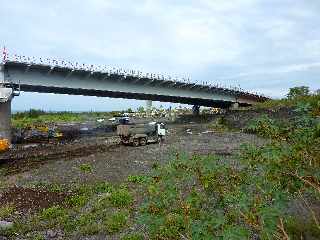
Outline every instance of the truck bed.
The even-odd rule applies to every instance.
[[[154,133],[156,130],[154,125],[144,124],[143,125],[139,124],[140,125],[118,125],[117,130],[117,134],[120,136],[128,136],[138,134],[146,134],[148,135]]]

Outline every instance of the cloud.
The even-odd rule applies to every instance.
[[[221,78],[223,79],[228,79],[243,78],[249,76],[269,75],[282,74],[290,73],[295,72],[307,71],[312,69],[316,69],[320,70],[320,62],[315,62],[313,63],[308,63],[298,64],[288,65],[270,68],[268,69],[263,69],[247,72],[239,73],[235,75],[225,76]]]
[[[137,1],[121,0],[95,0],[71,1],[9,0],[0,0],[2,11],[2,26],[0,30],[0,44],[8,47],[9,51],[26,55],[58,58],[80,62],[134,68],[149,72],[159,72],[182,76],[190,76],[196,80],[215,81],[224,84],[234,84],[269,92],[272,86],[261,88],[253,84],[265,82],[264,75],[272,76],[274,84],[281,83],[284,90],[290,86],[290,79],[302,73],[304,78],[314,79],[314,72],[318,67],[320,52],[320,2],[316,0],[301,1],[297,0],[236,0],[232,1],[218,0],[141,0]]]

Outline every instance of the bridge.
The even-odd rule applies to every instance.
[[[10,131],[11,101],[18,91],[92,96],[147,100],[188,104],[198,106],[204,106],[224,108],[228,108],[238,106],[246,106],[265,101],[269,98],[255,93],[247,92],[241,89],[233,88],[226,88],[216,85],[194,83],[187,79],[178,80],[158,74],[143,73],[139,71],[118,69],[101,66],[88,65],[55,60],[28,57],[15,55],[11,56],[4,52],[2,62],[0,62],[0,138],[3,137],[10,139]]]

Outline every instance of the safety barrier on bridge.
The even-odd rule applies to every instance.
[[[56,69],[67,69],[71,71],[81,71],[90,72],[91,74],[98,73],[112,75],[117,75],[121,76],[125,78],[129,77],[133,77],[139,79],[148,79],[152,81],[162,81],[165,83],[172,84],[172,86],[181,86],[181,85],[192,88],[198,88],[211,91],[217,91],[224,92],[236,96],[254,100],[254,101],[261,102],[271,99],[270,98],[260,93],[247,91],[239,87],[226,87],[219,84],[214,84],[207,82],[192,81],[190,78],[174,78],[168,75],[160,74],[148,73],[144,73],[140,71],[134,70],[128,70],[121,68],[110,67],[102,65],[95,65],[81,64],[77,62],[72,62],[63,60],[59,60],[47,58],[28,57],[15,54],[10,55],[4,47],[2,54],[2,64],[15,64],[13,63],[23,64],[27,66],[45,66],[53,70]]]

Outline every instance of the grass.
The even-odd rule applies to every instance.
[[[285,108],[293,108],[299,105],[309,105],[313,109],[311,113],[312,113],[313,116],[320,116],[320,95],[309,95],[305,96],[300,96],[290,99],[286,98],[282,99],[276,99],[257,104],[252,107],[254,109],[274,109]]]
[[[84,173],[92,173],[93,172],[93,168],[91,164],[81,164],[79,167],[80,171],[82,171]]]
[[[40,125],[52,123],[71,122],[81,122],[85,120],[86,119],[84,114],[67,112],[53,113],[49,113],[39,110],[35,110],[31,109],[30,111],[26,112],[19,112],[12,115],[12,123],[14,127],[19,128],[24,128],[35,125]]]
[[[60,222],[61,224],[60,220],[63,220],[68,217],[68,215],[67,210],[59,206],[55,206],[45,209],[44,208],[40,214],[40,219],[50,221],[54,221],[58,223]],[[57,220],[59,221],[56,221]]]
[[[8,206],[4,206],[0,208],[0,219],[9,217],[14,219],[14,226],[12,229],[0,232],[3,236],[11,237],[17,235],[25,236],[26,235],[35,237],[34,232],[50,229],[61,229],[67,237],[82,235],[87,236],[99,234],[114,234],[122,230],[128,225],[132,210],[133,194],[128,188],[123,185],[119,186],[111,184],[107,182],[99,182],[92,184],[84,184],[73,186],[68,190],[74,194],[67,198],[65,202],[60,205],[52,206],[48,208],[40,210],[38,213],[34,213],[24,218],[13,218],[15,208]],[[51,189],[53,185],[55,189],[67,189],[66,186],[63,187],[56,184],[40,183],[41,188],[47,187]]]
[[[120,188],[115,190],[111,192],[110,196],[108,196],[108,199],[113,206],[118,207],[126,207],[130,206],[133,202],[133,197],[131,193],[129,192],[127,188],[123,187]]]
[[[79,208],[84,207],[87,203],[89,199],[88,198],[86,195],[76,195],[69,197],[66,201],[67,205],[72,206],[70,207],[75,207]]]
[[[219,117],[217,120],[209,124],[208,128],[217,132],[222,132],[229,131],[231,130],[228,125],[226,119],[223,117]]]
[[[126,226],[128,219],[129,215],[125,211],[121,211],[113,214],[104,221],[104,223],[107,232],[112,234],[118,232]]]
[[[165,165],[157,165],[148,176],[134,175],[127,177],[128,186],[111,184],[107,182],[99,182],[92,185],[85,184],[76,186],[72,191],[74,195],[67,200],[68,206],[54,206],[43,210],[24,222],[16,221],[13,233],[25,233],[40,229],[60,228],[70,237],[77,234],[88,235],[102,234],[106,236],[118,234],[125,240],[154,239],[251,239],[259,236],[259,239],[301,239],[301,236],[317,239],[320,234],[320,213],[313,207],[320,204],[320,158],[319,151],[320,141],[319,104],[319,96],[306,96],[288,100],[272,101],[256,107],[291,107],[297,116],[290,121],[269,119],[266,115],[252,120],[245,130],[270,140],[263,146],[243,145],[239,154],[237,163],[229,163],[217,156],[211,155],[203,156],[178,154]],[[294,201],[300,201],[305,208],[305,215],[289,210]],[[2,209],[3,216],[10,216],[12,210]],[[133,226],[143,229],[143,235],[138,232],[132,232]],[[91,165],[83,167],[82,171],[91,173]],[[217,123],[223,126],[223,121]]]
[[[6,219],[7,218],[11,216],[15,211],[16,210],[14,206],[10,205],[3,205],[5,206],[1,206],[0,209],[0,220]]]
[[[127,181],[133,183],[144,183],[148,181],[149,180],[148,176],[138,175],[130,175],[129,177],[128,175]]]
[[[12,123],[15,128],[24,128],[36,125],[43,125],[61,123],[78,122],[82,122],[95,119],[102,118],[109,118],[113,116],[119,116],[124,112],[82,112],[78,113],[70,112],[46,112],[41,110],[31,109],[29,111],[13,113],[12,118]]]
[[[144,240],[144,238],[142,234],[136,233],[132,233],[134,234],[129,234],[122,237],[121,240]]]
[[[30,183],[29,187],[34,188],[41,188],[48,190],[46,191],[60,193],[66,190],[65,187],[59,184],[55,183],[50,183],[43,181],[36,181],[38,182],[34,182]]]

